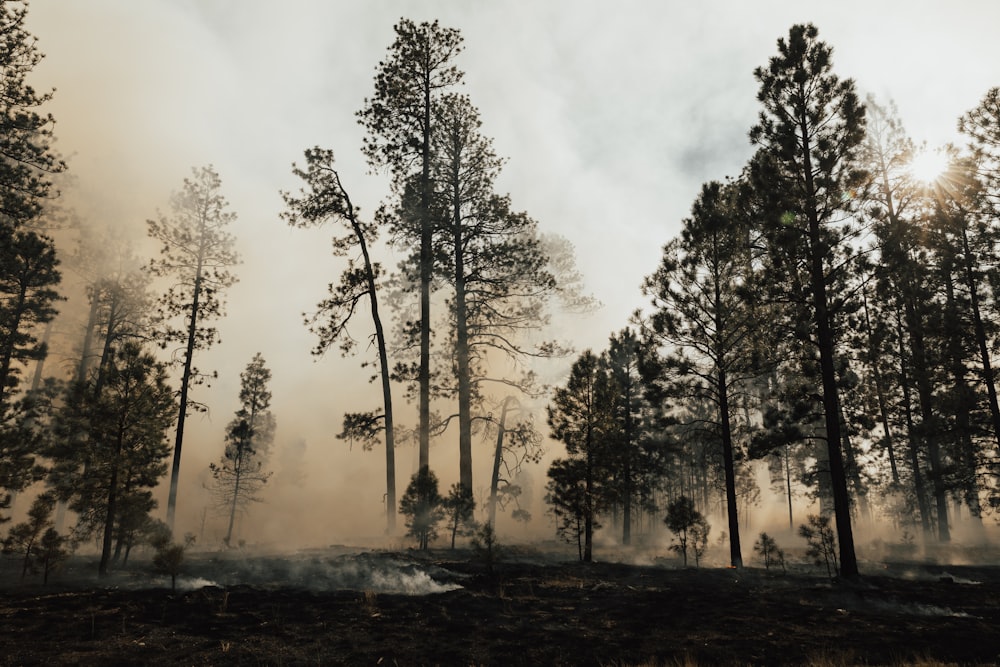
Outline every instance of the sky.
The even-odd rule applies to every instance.
[[[959,141],[955,122],[1000,81],[1000,4],[992,0],[929,1],[708,0],[696,3],[658,0],[589,1],[345,0],[33,0],[27,24],[46,56],[30,80],[39,90],[57,89],[48,109],[56,118],[57,149],[67,158],[72,178],[63,195],[85,224],[144,243],[146,220],[168,210],[168,199],[194,167],[214,165],[237,222],[232,226],[243,261],[219,326],[223,342],[198,358],[198,366],[218,370],[219,380],[195,395],[211,409],[187,422],[177,526],[200,532],[207,464],[221,456],[223,429],[238,406],[239,374],[258,351],[272,370],[273,409],[278,423],[274,492],[243,530],[251,541],[324,543],[380,533],[384,456],[335,440],[344,411],[375,408],[379,400],[357,358],[309,355],[315,341],[302,322],[343,268],[329,253],[329,231],[291,229],[280,220],[281,192],[299,189],[290,167],[313,145],[334,149],[345,186],[364,214],[373,212],[388,193],[386,175],[370,173],[360,150],[363,134],[354,117],[373,90],[373,72],[394,39],[393,25],[402,17],[458,28],[466,41],[456,63],[465,73],[464,90],[480,110],[484,132],[508,163],[497,185],[546,232],[562,234],[574,244],[587,289],[605,305],[592,316],[565,319],[559,334],[579,349],[601,350],[644,301],[639,286],[656,268],[662,247],[677,232],[703,182],[737,175],[753,151],[746,136],[759,111],[753,71],[776,53],[776,42],[795,23],[813,22],[834,50],[834,71],[883,104],[894,100],[911,138],[934,146]],[[446,441],[431,449],[431,464],[447,484],[457,476],[456,448]],[[398,453],[398,494],[417,465],[415,451]],[[475,446],[476,485],[485,484],[489,448]],[[398,420],[413,423],[415,410],[397,394]],[[380,260],[391,267],[400,258],[384,248]],[[538,498],[535,523],[547,525]],[[73,327],[63,323],[62,334],[71,341]]]

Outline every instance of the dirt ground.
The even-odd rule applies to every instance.
[[[389,552],[337,549],[315,550],[282,557],[233,553],[190,555],[176,593],[167,580],[151,578],[148,561],[137,560],[127,570],[100,581],[92,578],[96,560],[78,556],[47,585],[18,582],[16,563],[7,558],[0,575],[0,664],[9,665],[606,665],[741,664],[904,664],[917,661],[983,665],[1000,664],[1000,565],[968,566],[865,562],[861,580],[831,582],[822,571],[803,564],[786,574],[752,567],[737,571],[719,567],[682,569],[670,561],[648,565],[562,562],[527,547],[511,550],[492,575],[469,551]]]

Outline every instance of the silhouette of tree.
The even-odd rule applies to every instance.
[[[400,501],[400,513],[406,517],[407,535],[414,537],[417,541],[419,549],[426,550],[430,542],[437,538],[437,527],[443,516],[442,505],[443,499],[439,493],[437,476],[425,466],[412,476],[411,481]]]
[[[850,502],[841,443],[841,404],[838,391],[835,326],[828,289],[832,274],[848,265],[852,250],[848,240],[854,231],[842,221],[843,212],[850,207],[850,193],[863,182],[856,155],[865,132],[864,107],[859,103],[851,80],[841,80],[832,73],[831,48],[818,39],[818,31],[813,25],[794,25],[787,38],[778,39],[779,54],[754,72],[760,86],[758,97],[764,108],[750,134],[752,142],[762,148],[764,158],[756,162],[755,178],[760,189],[773,197],[767,231],[775,265],[788,274],[801,275],[810,299],[803,315],[810,320],[820,361],[825,430],[842,567],[846,577],[858,575],[850,513]]]
[[[259,492],[272,474],[262,469],[274,437],[275,422],[270,410],[271,393],[268,387],[271,377],[261,354],[257,353],[241,375],[240,406],[226,430],[226,444],[224,453],[218,464],[213,463],[209,465],[214,481],[213,490],[218,508],[224,512],[228,519],[227,533],[223,540],[227,546],[231,546],[235,518],[238,511],[244,511],[249,504],[260,500]]]
[[[557,459],[548,470],[556,485],[549,493],[559,505],[581,513],[583,542],[582,560],[589,563],[592,559],[593,534],[597,526],[597,514],[605,497],[608,448],[607,436],[612,427],[613,417],[612,384],[609,380],[606,365],[590,351],[585,351],[573,365],[565,387],[557,388],[548,407],[548,421],[553,437],[565,445],[568,459],[579,463],[570,465],[563,463],[566,459]],[[568,473],[579,475],[578,479],[573,479]]]
[[[113,543],[116,533],[120,544],[130,538],[155,506],[151,490],[157,486],[166,471],[165,459],[169,454],[167,431],[177,408],[173,391],[167,384],[166,367],[134,341],[128,341],[117,349],[99,394],[87,383],[72,385],[58,426],[61,444],[50,453],[55,462],[48,481],[60,499],[66,500],[79,517],[76,531],[81,539],[95,533],[101,534],[100,575],[106,574],[111,563]]]
[[[420,302],[419,333],[420,342],[418,416],[419,468],[429,466],[430,414],[430,330],[431,326],[430,293],[434,273],[433,240],[433,188],[431,179],[433,106],[443,91],[460,83],[464,74],[451,63],[461,50],[462,37],[457,30],[441,27],[438,22],[417,24],[407,18],[395,25],[396,39],[389,49],[389,55],[377,67],[374,95],[358,113],[358,119],[367,132],[364,149],[371,166],[388,168],[399,196],[406,199],[404,223],[397,236],[417,246]]]
[[[459,483],[452,485],[447,496],[442,499],[442,507],[451,536],[451,548],[455,549],[455,542],[457,534],[471,535],[475,527],[473,519],[473,515],[475,508],[475,501],[471,492]]]
[[[355,341],[349,334],[347,327],[356,309],[364,299],[368,299],[374,327],[383,399],[383,412],[345,414],[343,430],[339,437],[350,439],[360,439],[366,449],[372,448],[379,433],[384,433],[386,452],[386,505],[387,533],[394,534],[396,523],[395,439],[389,364],[384,331],[378,307],[377,288],[380,267],[370,259],[369,246],[376,241],[377,227],[360,220],[335,168],[333,151],[316,148],[305,151],[306,171],[293,167],[294,173],[306,182],[308,190],[301,190],[298,198],[283,192],[286,209],[281,215],[290,225],[301,227],[321,224],[330,220],[339,221],[349,228],[349,234],[333,238],[334,255],[343,256],[355,250],[361,253],[362,264],[359,268],[352,257],[337,287],[330,285],[330,297],[319,304],[319,310],[309,320],[312,329],[320,338],[313,354],[320,355],[338,341],[344,355],[353,349]]]
[[[657,272],[646,279],[643,290],[651,296],[656,309],[648,321],[652,338],[668,350],[665,363],[667,373],[676,383],[675,394],[711,404],[714,413],[708,425],[718,439],[722,455],[728,520],[731,565],[742,568],[736,488],[734,429],[735,394],[761,372],[758,352],[760,332],[760,310],[754,306],[755,277],[752,271],[749,229],[738,213],[736,201],[741,184],[706,183],[692,208],[692,216],[684,221],[681,235],[664,248],[663,258]]]
[[[192,178],[185,178],[182,189],[171,197],[171,215],[147,221],[148,235],[161,244],[161,255],[150,262],[150,271],[154,276],[169,278],[175,281],[159,301],[160,346],[181,345],[181,354],[176,357],[182,368],[179,408],[167,510],[166,524],[172,529],[175,515],[185,420],[189,409],[199,407],[188,402],[191,387],[205,381],[208,377],[193,365],[196,351],[206,349],[218,341],[217,329],[205,323],[224,314],[223,291],[237,281],[230,269],[240,262],[234,248],[235,240],[227,228],[236,218],[221,193],[221,179],[211,166],[193,170]]]

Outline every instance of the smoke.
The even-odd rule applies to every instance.
[[[292,587],[317,592],[341,590],[370,591],[382,594],[425,595],[446,592],[460,588],[461,575],[427,563],[407,561],[391,554],[375,552],[357,552],[335,553],[338,549],[309,550],[286,556],[224,554],[207,558],[202,556],[192,560],[191,568],[212,578],[196,578],[189,581],[204,581],[203,585],[231,586],[248,585],[264,588]]]
[[[333,147],[352,197],[368,215],[388,193],[385,176],[371,176],[359,152],[362,136],[353,114],[372,93],[372,74],[392,40],[392,27],[402,14],[462,29],[466,47],[459,64],[468,74],[466,90],[481,109],[485,134],[494,137],[498,154],[510,158],[499,185],[549,233],[559,233],[574,242],[586,288],[609,307],[585,321],[572,320],[562,334],[580,349],[603,346],[640,303],[639,284],[656,266],[660,246],[676,233],[702,181],[737,174],[750,152],[744,137],[757,112],[752,70],[773,55],[775,40],[802,17],[801,3],[785,0],[745,9],[719,0],[685,8],[631,0],[609,10],[598,3],[504,3],[495,7],[452,0],[418,3],[337,3],[297,0],[277,9],[266,2],[148,0],[95,0],[85,3],[40,2],[30,5],[29,25],[46,57],[30,81],[40,90],[57,89],[51,105],[60,149],[68,158],[73,180],[63,190],[88,235],[110,227],[145,253],[145,226],[194,167],[214,163],[237,221],[240,283],[227,293],[228,316],[219,322],[222,343],[196,358],[198,367],[219,372],[218,380],[192,394],[210,412],[189,418],[180,478],[177,532],[205,533],[201,544],[219,543],[221,520],[204,514],[203,470],[223,452],[225,426],[238,406],[239,373],[258,351],[272,370],[272,410],[277,420],[272,482],[241,522],[240,537],[250,543],[293,547],[380,537],[385,526],[383,452],[352,451],[336,438],[343,412],[372,409],[380,400],[358,358],[311,357],[314,339],[301,323],[344,267],[330,258],[328,230],[290,230],[280,220],[280,191],[297,189],[289,167],[313,144]],[[989,31],[1000,19],[1000,7],[980,3],[971,11],[921,1],[911,12],[854,0],[809,8],[822,36],[834,45],[837,71],[858,78],[859,89],[894,99],[917,139],[951,137],[956,119],[993,84],[999,46]],[[544,464],[534,471],[535,489],[525,491],[534,519],[527,529],[501,518],[501,531],[515,536],[553,534],[543,505]],[[85,308],[67,302],[53,349],[71,358]],[[431,459],[445,489],[457,476],[457,446],[448,438],[432,447]],[[415,453],[402,448],[397,454],[397,492],[400,496],[415,467]],[[476,446],[476,487],[489,476],[489,448]],[[397,387],[398,421],[416,421]],[[67,271],[64,293],[79,299],[78,277]],[[390,268],[400,259],[381,247],[379,261]],[[368,328],[359,322],[355,336],[363,339]]]

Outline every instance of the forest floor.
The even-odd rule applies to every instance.
[[[342,548],[302,551],[290,556],[196,552],[189,556],[175,593],[167,580],[150,576],[149,561],[140,559],[106,579],[95,579],[96,558],[77,556],[44,587],[33,578],[21,584],[17,561],[5,556],[0,568],[0,665],[615,665],[937,664],[1000,665],[1000,564],[966,566],[864,561],[859,581],[831,581],[824,571],[801,562],[788,573],[751,567],[739,571],[719,567],[681,568],[672,560],[643,565],[606,562],[587,564],[561,561],[533,547],[511,548],[492,574],[468,551],[361,551]]]

